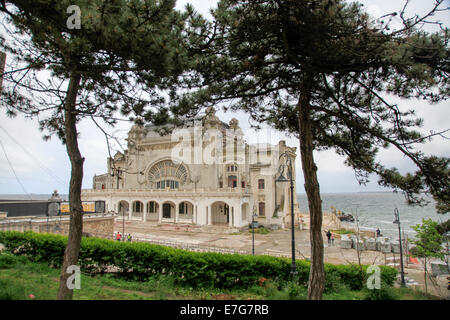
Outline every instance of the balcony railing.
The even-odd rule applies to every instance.
[[[82,192],[84,194],[110,194],[114,193],[118,194],[127,193],[150,193],[171,194],[184,193],[218,193],[249,194],[251,189],[245,188],[228,188],[200,188],[192,189],[194,188],[186,189],[172,189],[168,188],[164,189],[83,189]]]

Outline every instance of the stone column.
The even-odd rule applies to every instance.
[[[242,224],[242,204],[239,204],[237,211],[235,214],[235,218],[234,225],[236,227],[240,227]]]
[[[208,205],[206,209],[207,209],[207,225],[212,225],[212,205]]]
[[[158,213],[158,223],[161,223],[162,221],[162,203],[160,206],[158,203],[158,211],[157,209]]]
[[[175,223],[178,223],[179,221],[179,204],[175,204]]]
[[[142,207],[143,214],[142,221],[145,222],[147,221],[146,217],[147,213],[147,209],[148,203],[141,202],[143,203],[143,209]]]
[[[234,214],[234,207],[228,207],[230,208],[229,213],[229,227],[232,227],[233,226]]]
[[[197,217],[198,211],[198,207],[196,204],[193,208],[193,219],[192,217],[193,221],[192,219],[193,224],[197,224]]]

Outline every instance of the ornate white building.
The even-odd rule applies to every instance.
[[[228,125],[217,118],[214,109],[210,108],[204,117],[169,134],[161,134],[160,128],[152,126],[133,126],[127,135],[128,149],[123,153],[117,152],[114,157],[107,160],[108,173],[93,178],[93,189],[82,191],[82,201],[104,200],[108,211],[116,211],[123,218],[131,220],[152,221],[163,223],[206,225],[222,225],[239,228],[248,226],[252,219],[252,214],[257,214],[255,220],[264,225],[276,225],[283,227],[291,222],[290,199],[290,183],[275,182],[280,175],[279,167],[285,157],[280,158],[281,153],[287,153],[295,164],[296,148],[287,147],[283,140],[276,145],[250,145],[245,142],[237,120],[233,118]],[[298,205],[294,195],[294,212],[298,215]],[[295,165],[293,165],[293,176],[295,179]]]

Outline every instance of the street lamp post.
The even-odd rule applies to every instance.
[[[119,187],[119,181],[121,178],[121,177],[123,170],[120,169],[120,167],[118,168],[113,168],[111,169],[112,171],[111,175],[112,177],[117,176],[117,181],[116,188],[118,191]],[[125,211],[122,204],[121,208],[123,219],[122,218],[123,225],[123,230],[122,237],[124,237],[125,221]]]
[[[399,212],[397,208],[396,209],[395,207],[394,212],[395,219],[393,223],[396,224],[398,224],[399,236],[400,255],[401,276],[401,285],[404,286],[405,286],[404,270],[403,261],[402,243],[401,236],[401,228],[400,223]]]
[[[120,167],[118,168],[112,168],[111,171],[112,169],[111,175],[112,177],[117,176],[117,180],[116,189],[119,189],[119,181],[122,177],[121,176],[123,172],[124,171],[120,169]]]
[[[291,201],[291,239],[292,255],[291,272],[291,276],[294,277],[297,275],[297,271],[295,259],[295,250],[294,219],[294,189],[293,178],[292,161],[290,156],[286,151],[279,156],[280,161],[282,157],[286,157],[286,164],[280,164],[279,171],[281,171],[280,175],[276,181],[277,182],[290,182],[290,187],[291,193],[290,197]],[[283,177],[283,173],[285,168],[287,168],[288,178]]]
[[[123,207],[122,208],[123,222],[123,228],[122,239],[121,239],[123,242],[123,238],[125,234],[124,232],[125,226],[124,228],[125,224],[124,221],[125,223],[124,215],[125,217],[125,211]]]
[[[119,187],[119,180],[124,178],[122,176],[123,173],[130,174],[135,174],[144,175],[144,171],[130,172],[123,170],[119,167],[119,168],[112,167],[114,168],[111,168],[111,175],[112,177],[117,176],[117,181],[116,188],[118,191]],[[124,211],[122,206],[123,222],[123,232],[122,237],[124,237],[125,233],[124,234],[125,218],[125,209]],[[139,155],[143,155],[141,154],[136,154]]]
[[[256,206],[253,207],[252,220],[252,255],[255,255],[255,251],[254,238],[254,218],[257,216],[256,211]]]

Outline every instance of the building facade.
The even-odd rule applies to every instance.
[[[289,148],[283,140],[276,145],[263,144],[251,145],[246,143],[237,120],[233,119],[227,124],[218,119],[213,108],[209,108],[205,115],[182,128],[178,128],[170,134],[164,134],[161,127],[134,125],[128,133],[128,149],[107,159],[107,173],[93,177],[93,189],[82,191],[82,201],[104,200],[107,211],[115,211],[124,219],[166,223],[203,225],[219,225],[239,228],[248,226],[254,214],[259,224],[284,226],[291,221],[290,184],[275,181],[280,175],[280,164],[284,164],[286,156],[279,158],[282,153],[290,155],[294,165],[296,155],[296,148]],[[298,214],[298,205],[294,196],[295,213]],[[293,176],[295,179],[295,165],[293,167]]]

